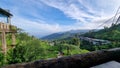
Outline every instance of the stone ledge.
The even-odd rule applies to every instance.
[[[83,54],[74,55],[60,58],[47,60],[41,60],[27,63],[21,64],[14,64],[2,67],[3,68],[87,68],[101,64],[106,62],[113,61],[111,60],[118,61],[119,63],[120,59],[120,48],[113,48],[115,49],[104,50],[98,51],[94,51],[89,53]]]

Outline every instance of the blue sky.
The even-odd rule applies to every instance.
[[[105,21],[112,17],[116,12],[120,4],[120,0],[1,0],[0,3],[0,7],[5,9],[9,9],[12,14],[14,15],[12,19],[12,24],[17,26],[17,27],[21,28],[30,34],[39,37],[37,36],[41,37],[52,33],[64,31],[80,29],[92,29],[96,28]],[[108,23],[104,26],[110,26],[107,24],[112,24],[110,23],[112,22]]]

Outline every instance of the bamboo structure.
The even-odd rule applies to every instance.
[[[11,17],[14,16],[7,11],[1,8],[0,9],[0,29],[1,39],[2,47],[2,51],[5,55],[7,51],[6,35],[7,34],[11,33],[12,35],[12,46],[16,44],[15,41],[16,43],[15,38],[15,33],[17,32],[17,28],[15,26],[11,25]],[[7,22],[3,22],[3,20],[1,20],[2,18]]]

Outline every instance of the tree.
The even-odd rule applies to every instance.
[[[80,46],[80,39],[76,37],[73,37],[72,41],[71,41],[73,45]]]

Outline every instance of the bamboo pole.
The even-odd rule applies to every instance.
[[[2,38],[2,46],[3,52],[6,56],[7,48],[6,39],[6,35],[5,31],[2,31],[2,36],[1,34]]]
[[[13,46],[17,44],[16,43],[15,33],[12,33],[12,44]]]

